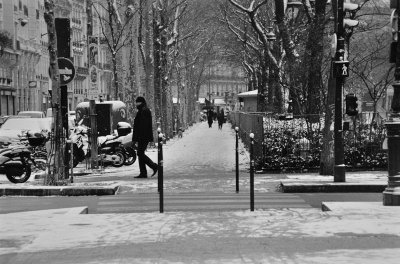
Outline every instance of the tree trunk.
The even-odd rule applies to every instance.
[[[162,130],[168,139],[171,137],[171,132],[170,125],[171,121],[170,114],[170,103],[168,99],[170,99],[168,91],[168,43],[167,45],[168,39],[168,26],[169,20],[167,14],[167,4],[165,3],[163,8],[160,12],[160,25],[162,29],[160,33],[160,81],[161,85],[160,89],[161,93],[161,120]]]
[[[160,53],[161,49],[160,40],[160,28],[159,30],[160,25],[159,21],[157,8],[153,7],[153,47],[154,79],[154,113],[155,111],[156,122],[163,122],[162,117],[161,111],[162,113],[161,88],[161,60]]]
[[[50,166],[48,175],[45,180],[45,185],[57,185],[60,180],[64,180],[65,178],[64,150],[65,136],[64,130],[62,125],[61,104],[61,92],[59,84],[59,74],[57,56],[57,44],[54,15],[54,4],[53,0],[45,0],[45,12],[44,16],[47,26],[47,30],[49,38],[50,75],[52,80],[52,97],[53,119],[53,137],[51,140],[51,151],[49,155],[49,162]]]
[[[335,97],[336,79],[332,75],[332,68],[328,82],[328,87],[327,100],[325,110],[325,125],[323,131],[323,142],[321,154],[320,169],[320,175],[333,175],[334,169],[334,126],[333,128],[335,103],[334,99]]]
[[[323,52],[324,33],[325,23],[324,25],[325,17],[325,12],[326,0],[321,0],[315,2],[315,15],[310,27],[306,48],[304,55],[304,60],[303,69],[308,69],[307,72],[308,76],[305,83],[303,84],[303,88],[306,92],[306,113],[309,121],[312,123],[319,121],[319,115],[321,112],[321,105],[318,103],[321,102],[321,92],[323,88],[322,76]]]
[[[118,81],[117,61],[116,57],[116,53],[114,52],[112,52],[112,56],[113,70],[113,75],[114,81],[113,79],[114,87],[114,99],[116,100],[120,100],[119,90]]]

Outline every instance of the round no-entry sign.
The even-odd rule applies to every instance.
[[[60,79],[60,84],[63,85],[70,83],[74,78],[75,76],[75,68],[71,60],[64,58],[60,58],[62,57],[58,58],[58,63]]]

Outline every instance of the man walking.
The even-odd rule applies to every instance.
[[[146,165],[150,167],[153,171],[152,177],[156,174],[158,169],[158,165],[151,160],[146,154],[145,156],[145,151],[149,142],[153,142],[152,117],[150,109],[147,106],[145,98],[139,96],[136,100],[136,106],[138,111],[134,120],[132,139],[132,141],[135,145],[137,142],[137,153],[139,161],[140,174],[134,178],[147,178],[147,174]]]

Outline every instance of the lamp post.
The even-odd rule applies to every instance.
[[[343,113],[342,104],[342,97],[344,80],[344,76],[336,74],[335,102],[334,121],[334,182],[345,182],[345,172],[344,157],[343,134],[343,130],[342,117]],[[337,0],[337,25],[334,27],[336,28],[337,40],[334,66],[336,67],[336,63],[344,61],[345,49],[345,41],[344,36],[345,32],[343,23],[344,19],[343,0]]]
[[[211,106],[211,67],[209,64],[208,68],[209,72],[208,70],[208,95],[210,104]]]
[[[255,171],[254,166],[255,164],[254,159],[254,133],[250,133],[250,174],[250,210],[253,211],[254,211],[254,169]]]
[[[236,126],[235,129],[236,138],[235,149],[235,165],[236,179],[236,193],[239,193],[239,147],[238,142],[239,138],[238,132],[239,134],[239,127]]]
[[[383,205],[400,205],[400,45],[398,36],[400,27],[400,20],[398,19],[398,15],[400,7],[400,0],[395,1],[391,1],[391,8],[395,8],[394,13],[396,17],[394,21],[396,25],[392,25],[395,30],[393,38],[395,42],[395,64],[394,83],[392,84],[394,92],[391,107],[391,112],[386,123],[388,144],[388,185],[383,193]]]

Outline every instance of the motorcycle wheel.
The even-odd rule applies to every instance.
[[[45,171],[47,168],[47,160],[45,159],[35,159],[36,168],[41,171]]]
[[[13,183],[22,183],[26,182],[29,178],[31,174],[31,169],[30,164],[26,163],[23,168],[23,172],[21,173],[17,173],[14,169],[8,170],[6,170],[6,176],[9,181]],[[19,174],[21,175],[18,175]]]
[[[84,155],[82,149],[78,149],[76,145],[74,143],[73,154],[74,152],[73,157],[72,163],[73,161],[73,166],[74,168],[78,165],[80,161],[84,160]],[[66,159],[69,164],[70,160],[70,156],[71,156],[69,152],[70,144],[67,144],[65,149],[66,149],[65,155],[67,155],[67,157]]]
[[[135,163],[135,162],[137,158],[136,152],[133,149],[132,151],[128,151],[124,165],[129,166]]]
[[[120,151],[116,151],[114,155],[118,156],[118,159],[114,160],[112,164],[113,167],[120,167],[124,165],[126,158],[125,160],[125,155]]]

